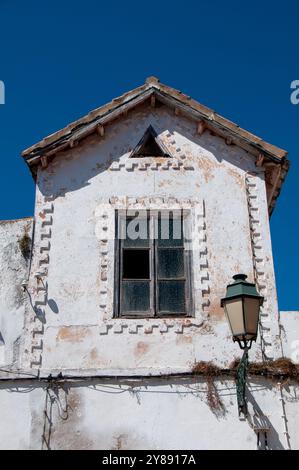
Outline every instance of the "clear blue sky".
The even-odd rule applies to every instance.
[[[286,310],[299,310],[299,291],[297,287],[299,255],[298,250],[299,219],[298,214],[298,194],[299,166],[298,161],[299,107],[290,103],[290,82],[299,78],[299,2],[294,0],[281,2],[254,0],[249,2],[188,0],[180,2],[165,0],[147,2],[137,1],[80,1],[0,0],[0,78],[6,85],[6,105],[0,105],[0,135],[1,179],[0,220],[33,215],[34,186],[30,173],[20,157],[22,150],[94,108],[143,83],[147,76],[155,75],[163,82],[182,91],[268,141],[288,150],[292,166],[271,220],[273,246],[280,308]]]

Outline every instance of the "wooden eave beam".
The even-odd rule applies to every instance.
[[[201,136],[204,132],[205,131],[207,126],[206,127],[206,123],[202,120],[201,119],[198,123],[197,128],[197,133]]]
[[[256,159],[256,166],[258,167],[262,167],[264,162],[265,156],[263,154],[259,154]]]
[[[97,133],[102,137],[104,137],[105,133],[105,129],[103,125],[99,124],[97,127]]]
[[[48,164],[48,160],[47,156],[42,156],[41,159],[41,165],[43,169],[47,168]]]

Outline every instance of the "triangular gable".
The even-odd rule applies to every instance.
[[[82,118],[70,124],[63,129],[45,138],[33,146],[23,151],[22,155],[29,165],[34,164],[43,156],[49,156],[62,150],[94,132],[98,131],[103,136],[103,127],[113,120],[123,115],[147,100],[154,106],[155,100],[167,105],[172,108],[198,122],[199,134],[205,129],[209,129],[218,134],[225,137],[233,142],[249,151],[257,157],[261,154],[277,162],[286,157],[287,152],[266,142],[216,113],[216,112],[192,99],[188,96],[172,88],[162,84],[154,77],[150,77],[143,86],[137,88],[113,100],[109,103],[91,112]]]
[[[268,143],[223,117],[214,111],[180,92],[163,84],[155,77],[149,77],[145,84],[128,92],[105,105],[96,109],[80,119],[70,124],[63,129],[49,136],[21,153],[35,178],[39,164],[46,167],[48,159],[54,157],[58,152],[74,146],[83,139],[96,132],[103,138],[105,131],[105,127],[114,120],[120,118],[142,103],[148,102],[153,108],[159,102],[175,110],[175,114],[180,114],[193,120],[197,123],[198,135],[202,134],[207,130],[223,138],[228,145],[233,144],[249,152],[256,160],[256,165],[265,167],[269,210],[271,214],[289,167],[286,151]]]

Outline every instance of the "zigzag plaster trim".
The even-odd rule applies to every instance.
[[[208,256],[207,233],[205,206],[204,200],[200,202],[202,203],[196,207],[195,216],[195,235],[193,239],[193,250],[195,257],[198,252],[199,260],[199,265],[200,269],[195,271],[195,292],[201,296],[201,310],[206,317],[208,314],[210,303],[210,286],[209,265]]]
[[[135,320],[119,319],[112,321],[105,322],[99,327],[99,335],[107,335],[110,331],[115,334],[120,334],[128,332],[130,334],[153,334],[155,331],[162,334],[170,332],[173,332],[177,334],[182,334],[186,330],[196,328],[203,326],[203,320],[185,318],[183,319],[179,319],[173,320],[169,319],[149,319],[151,320],[143,319]]]
[[[133,170],[144,171],[151,170],[155,171],[159,170],[166,171],[171,169],[175,170],[179,170],[194,171],[194,166],[189,162],[181,148],[177,146],[174,136],[169,132],[167,132],[165,137],[166,143],[167,148],[173,149],[172,153],[175,155],[172,158],[166,159],[163,162],[157,160],[161,160],[155,157],[151,158],[131,158],[124,162],[120,162],[116,161],[111,164],[110,169],[112,171],[119,171],[123,169],[127,171],[135,171]]]
[[[41,367],[42,363],[43,342],[44,326],[43,319],[45,315],[45,309],[48,299],[48,284],[47,282],[48,270],[50,259],[49,253],[50,253],[53,219],[54,206],[53,203],[46,203],[41,213],[40,234],[40,238],[38,258],[38,270],[41,274],[41,279],[43,280],[36,279],[37,285],[33,302],[33,308],[34,312],[31,316],[30,320],[31,330],[31,353],[30,366],[33,368],[37,368]]]
[[[259,207],[258,194],[256,180],[257,176],[253,174],[247,174],[245,179],[246,185],[249,218],[249,222],[251,233],[251,241],[253,258],[253,262],[255,279],[259,293],[264,296],[264,303],[260,311],[260,332],[262,353],[265,360],[273,359],[273,354],[271,330],[271,319],[269,313],[267,297],[268,293],[267,288],[267,284],[265,274],[265,258],[263,245],[263,241],[261,236]]]
[[[169,159],[164,162],[156,162],[142,161],[138,162],[137,159],[130,159],[124,163],[120,162],[113,162],[110,167],[110,171],[119,171],[123,169],[127,171],[132,171],[136,170],[143,171],[151,170],[155,171],[160,170],[171,170],[169,169],[178,170],[182,169],[187,170],[194,170],[194,168],[191,164],[182,162],[175,159]]]
[[[113,301],[109,287],[109,279],[114,279],[114,266],[113,253],[115,226],[114,227],[115,210],[165,210],[169,211],[182,209],[190,211],[190,216],[193,220],[191,247],[195,256],[199,256],[200,269],[194,282],[195,286],[195,296],[199,296],[201,300],[201,305],[197,306],[203,313],[207,311],[210,304],[209,298],[210,288],[209,283],[207,243],[204,202],[198,199],[167,197],[160,196],[146,197],[113,197],[103,200],[96,210],[96,216],[98,220],[98,230],[100,246],[100,309],[105,322],[100,328],[100,334],[108,334],[109,329],[115,333],[121,333],[127,330],[130,333],[152,333],[156,327],[163,334],[171,330],[181,334],[185,328],[202,326],[202,315],[200,320],[185,318],[173,320],[157,319],[139,319],[138,321],[117,319],[112,318],[113,314]]]

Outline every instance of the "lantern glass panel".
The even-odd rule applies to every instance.
[[[250,336],[256,336],[257,334],[258,322],[259,318],[260,300],[256,298],[245,297],[244,300],[244,308],[246,328],[246,333]]]
[[[235,298],[237,299],[226,300],[224,306],[225,312],[227,316],[230,326],[233,337],[245,334],[245,329],[243,313],[243,303],[242,298]]]

